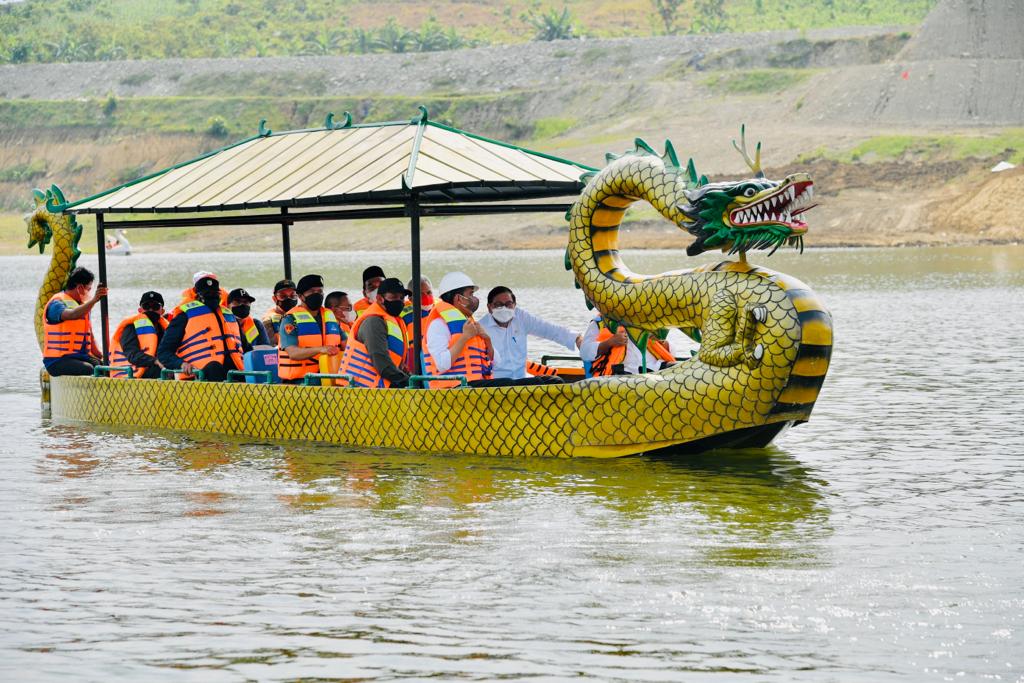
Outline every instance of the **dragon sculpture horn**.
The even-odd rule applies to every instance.
[[[761,164],[761,142],[759,141],[756,146],[755,156],[752,160],[747,151],[745,136],[745,123],[741,127],[741,143],[742,147],[733,140],[732,143],[734,147],[743,157],[748,166],[754,173],[756,178],[764,178],[765,176]]]

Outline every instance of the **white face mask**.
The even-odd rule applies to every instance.
[[[511,308],[495,308],[491,314],[492,316],[498,323],[503,324],[510,322],[515,317],[515,310]]]
[[[350,323],[355,321],[357,316],[354,310],[348,310],[343,312],[343,321]]]
[[[378,289],[374,289],[369,291],[366,295],[367,300],[372,303],[376,301]]]

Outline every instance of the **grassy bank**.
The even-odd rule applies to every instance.
[[[918,161],[922,163],[973,158],[985,159],[997,157],[1015,164],[1024,164],[1024,127],[989,134],[969,135],[932,135],[928,136],[890,135],[873,137],[850,148],[837,150],[821,147],[798,158],[799,162],[809,162],[818,159],[827,159],[847,163],[866,163],[905,160]]]
[[[207,57],[250,57],[429,51],[480,45],[498,45],[554,37],[641,37],[668,33],[737,32],[871,25],[908,25],[920,23],[937,0],[727,0],[693,3],[662,3],[669,11],[660,14],[651,0],[572,0],[544,2],[537,0],[450,0],[441,10],[430,0],[372,2],[368,0],[147,0],[27,0],[21,3],[0,5],[0,63],[50,62]]]

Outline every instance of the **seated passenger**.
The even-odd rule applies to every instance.
[[[277,282],[274,287],[272,298],[274,305],[263,314],[262,321],[270,344],[276,346],[278,342],[279,329],[281,317],[299,303],[295,289],[295,283],[288,279],[284,279]]]
[[[296,288],[302,302],[282,317],[278,348],[278,374],[283,383],[300,384],[307,373],[320,373],[319,355],[337,356],[340,352],[341,329],[332,311],[324,307],[323,280],[321,275],[309,274],[300,279]]]
[[[168,315],[168,319],[173,318],[178,310],[185,304],[196,300],[195,289],[196,283],[203,279],[209,279],[218,280],[217,275],[207,271],[198,271],[192,275],[193,286],[182,291],[180,300],[178,304]],[[219,289],[219,294],[220,306],[227,306],[227,290]]]
[[[356,318],[352,305],[346,292],[338,291],[333,291],[326,296],[324,306],[331,309],[335,316],[343,333],[343,348],[345,342],[351,331],[352,325]]]
[[[44,343],[43,358],[44,366],[52,377],[68,375],[92,375],[93,368],[101,363],[101,353],[94,340],[89,314],[96,303],[107,294],[107,288],[101,282],[93,296],[88,296],[96,277],[88,270],[79,266],[70,273],[64,289],[51,297],[46,306],[44,314]]]
[[[425,359],[428,373],[432,375],[453,374],[465,375],[470,387],[508,386],[515,381],[506,379],[493,379],[492,366],[501,359],[496,354],[486,330],[472,318],[479,305],[479,299],[473,294],[479,289],[465,273],[455,271],[447,274],[442,278],[439,288],[442,292],[440,301],[435,302],[427,321],[427,334]],[[457,382],[434,382],[429,383],[432,388],[457,386]]]
[[[421,333],[425,338],[426,330],[426,321],[432,309],[434,301],[431,281],[425,276],[421,276]],[[413,338],[413,329],[411,326],[413,320],[414,310],[412,299],[413,294],[410,294],[408,299],[401,313],[401,317],[407,329],[410,342]],[[411,292],[415,293],[414,281],[410,280],[405,287]]]
[[[252,351],[254,346],[269,346],[270,342],[265,328],[260,320],[254,319],[251,315],[251,304],[256,300],[245,289],[237,288],[229,292],[227,304],[235,318],[239,328],[243,354]]]
[[[127,317],[117,326],[111,341],[110,362],[112,366],[132,366],[134,378],[159,379],[162,366],[156,357],[157,349],[169,322],[164,317],[164,301],[162,295],[154,291],[148,291],[142,295],[137,313]],[[125,372],[111,372],[110,377],[125,378],[129,375]]]
[[[202,370],[207,381],[224,381],[229,370],[243,370],[243,363],[238,324],[230,310],[221,305],[221,289],[218,279],[209,276],[200,278],[195,282],[192,299],[179,306],[172,312],[171,321],[157,347],[157,359],[166,369],[179,370],[190,376],[196,368]]]
[[[598,376],[616,374],[636,374],[640,372],[646,355],[647,372],[654,372],[672,364],[674,360],[666,342],[657,339],[653,334],[649,336],[646,351],[642,354],[627,333],[627,326],[623,324],[614,324],[615,330],[614,334],[602,317],[598,315],[590,323],[583,337],[580,349],[581,360],[592,361],[591,376]]]
[[[382,268],[375,265],[367,268],[363,271],[362,278],[363,285],[362,288],[363,297],[356,302],[353,308],[358,318],[361,312],[376,302],[377,290],[381,283],[386,277]]]
[[[396,277],[383,280],[377,289],[377,300],[362,312],[353,327],[339,372],[353,376],[353,385],[364,387],[398,388],[408,386],[409,375],[402,366],[408,344],[404,325],[399,317],[406,297],[410,294]]]
[[[501,363],[494,363],[493,377],[520,380],[517,384],[525,384],[531,379],[533,384],[560,384],[563,380],[556,376],[544,376],[530,377],[526,371],[528,335],[534,335],[560,344],[571,351],[577,351],[582,338],[571,330],[545,321],[518,307],[515,295],[508,287],[497,286],[488,293],[488,314],[479,323],[486,330],[501,359]]]

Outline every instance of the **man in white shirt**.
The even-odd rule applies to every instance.
[[[560,377],[544,376],[531,377],[526,371],[528,335],[534,335],[562,345],[571,351],[577,351],[582,338],[569,329],[555,325],[518,308],[515,295],[507,286],[497,286],[488,293],[488,315],[480,320],[480,325],[488,334],[500,360],[494,363],[493,377],[520,380],[519,384],[526,384],[526,380],[532,379],[533,384],[563,383]]]

